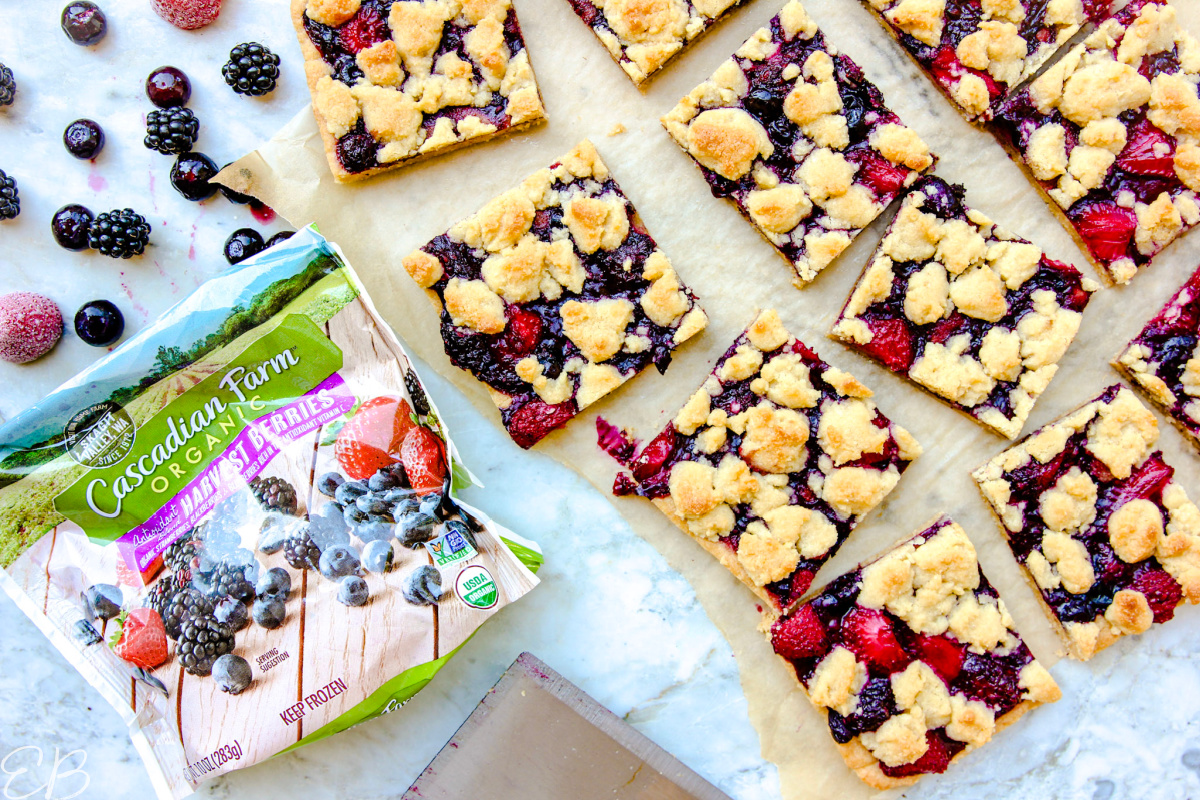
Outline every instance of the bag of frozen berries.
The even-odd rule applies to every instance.
[[[420,690],[486,619],[536,586],[540,550],[454,497],[456,489],[472,480],[402,348],[335,247],[308,228],[205,284],[151,326],[0,430],[0,583],[71,661],[125,717],[162,798],[187,796],[201,782],[395,709]]]

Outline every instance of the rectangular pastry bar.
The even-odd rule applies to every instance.
[[[794,268],[796,285],[809,284],[896,196],[936,162],[922,139],[887,108],[883,96],[850,58],[841,54],[825,38],[798,0],[792,0],[763,28],[750,37],[737,52],[661,120],[672,137],[697,162],[715,197],[728,197]]]
[[[888,420],[870,399],[872,392],[850,375],[827,364],[783,327],[775,311],[765,311],[730,347],[705,382],[660,434],[635,453],[636,444],[600,420],[601,445],[630,469],[618,475],[613,494],[645,496],[756,593],[770,609],[783,610],[807,590],[820,566],[832,557],[857,523],[889,494],[921,448],[906,430]]]
[[[1069,265],[1049,259],[1040,248],[1006,231],[964,203],[965,189],[931,176],[920,180],[906,196],[877,251],[845,305],[830,335],[869,355],[1007,438],[1015,438],[1058,368],[1058,364],[1077,333],[1090,292],[1100,287]]]
[[[1094,401],[1031,434],[975,471],[973,476],[1002,525],[1014,555],[1043,600],[1071,656],[1084,661],[1125,635],[1143,633],[1154,623],[1168,622],[1181,602],[1200,603],[1200,512],[1173,477],[1174,471],[1153,448],[1158,436],[1156,419],[1128,388],[1112,385]]]
[[[925,70],[942,92],[971,120],[990,118],[995,109],[1018,85],[1038,71],[1088,20],[1097,21],[1108,14],[1111,0],[1087,0],[1087,9],[1081,0],[903,0],[867,0],[870,8],[902,47]]]
[[[292,17],[305,60],[306,77],[331,170],[338,181],[356,180],[390,170],[413,159],[446,151],[540,122],[546,116],[512,0],[292,0]]]
[[[772,649],[791,664],[797,679],[814,705],[826,712],[830,732],[848,766],[873,788],[886,789],[913,784],[923,775],[944,772],[951,762],[986,743],[998,732],[1038,705],[1058,701],[1062,691],[1019,636],[1003,601],[981,571],[973,544],[959,525],[945,516],[886,554],[838,578],[785,617],[767,619]]]
[[[1200,75],[1200,44],[1177,23],[1175,9],[1164,0],[1134,0],[1009,101],[995,116],[1003,137],[1097,267],[1113,283],[1125,284],[1165,247],[1200,221],[1200,102],[1196,91]]]
[[[574,11],[593,32],[634,83],[639,86],[743,0],[568,0]]]
[[[492,200],[476,213],[404,258],[404,267],[440,309],[443,344],[451,362],[484,383],[500,411],[504,426],[517,444],[526,449],[650,365],[665,372],[675,348],[705,328],[708,319],[646,229],[590,141],[586,140],[558,162],[529,176],[522,184]]]
[[[1200,350],[1196,347],[1200,341],[1200,269],[1196,270],[1164,307],[1127,346],[1113,363],[1114,367],[1147,396],[1176,426],[1194,446],[1200,449]]]

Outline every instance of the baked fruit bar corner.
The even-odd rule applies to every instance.
[[[501,413],[503,425],[517,444],[527,449],[651,364],[664,373],[675,348],[705,328],[708,319],[644,226],[590,141],[585,140],[558,162],[529,176],[522,184],[492,200],[476,213],[404,258],[404,267],[440,310],[443,345],[451,362],[484,383]]]
[[[1075,337],[1091,292],[1100,287],[1069,265],[1049,259],[1040,248],[996,225],[990,218],[964,204],[965,189],[932,176],[921,179],[904,198],[900,209],[834,325],[831,336],[865,353],[1004,436],[1015,439]]]
[[[1196,92],[1200,74],[1200,44],[1177,23],[1175,8],[1163,0],[1133,0],[1003,106],[996,116],[1003,142],[1026,167],[1049,202],[1103,275],[1113,283],[1125,284],[1161,251],[1200,221],[1200,102]]]
[[[352,181],[385,172],[413,159],[440,153],[545,120],[544,109],[512,0],[292,0],[292,18],[305,60],[306,77],[313,99],[313,108],[332,173],[338,181]]]
[[[1084,661],[1125,635],[1140,634],[1155,624],[1170,621],[1181,602],[1200,603],[1200,512],[1173,477],[1174,471],[1153,448],[1159,435],[1155,418],[1127,387],[1111,385],[1094,401],[1031,434],[975,471],[973,476],[1002,525],[1013,553],[1042,599],[1071,656]]]
[[[952,761],[986,744],[997,733],[1036,706],[1057,701],[1062,693],[1048,671],[1036,660],[1016,630],[1003,601],[981,571],[973,545],[960,525],[944,516],[886,554],[832,581],[785,617],[764,619],[774,651],[788,662],[811,702],[826,713],[830,732],[848,766],[872,787],[884,789],[913,784],[923,775],[944,772]]]
[[[867,0],[868,6],[910,56],[926,71],[938,87],[970,120],[989,119],[998,105],[1022,82],[1034,74],[1089,21],[1096,22],[1108,15],[1112,0]]]
[[[633,82],[640,86],[677,54],[719,21],[728,11],[744,0],[598,0],[568,0],[574,11],[592,31]]]
[[[798,0],[792,0],[764,27],[751,36],[735,54],[661,119],[668,132],[699,166],[715,197],[728,197],[793,267],[798,287],[811,282],[908,186],[936,162],[921,137],[887,108],[883,96],[854,62],[828,42]]]
[[[634,440],[601,419],[597,421],[601,446],[630,470],[617,475],[613,494],[645,496],[777,612],[789,606],[809,588],[819,567],[832,557],[859,521],[886,498],[921,448],[906,430],[885,417],[870,399],[872,392],[850,375],[827,364],[784,328],[776,312],[769,310],[762,313],[719,360],[709,378],[659,434],[638,451]]]
[[[1114,367],[1149,398],[1175,425],[1194,446],[1200,449],[1200,350],[1196,349],[1200,341],[1200,269],[1196,270],[1164,307],[1127,346],[1113,363]]]

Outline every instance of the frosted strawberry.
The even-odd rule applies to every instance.
[[[819,657],[827,651],[827,637],[823,626],[812,607],[805,604],[790,616],[779,619],[771,627],[772,646],[778,654],[791,660]]]
[[[117,618],[116,631],[110,641],[113,650],[120,658],[137,666],[153,669],[166,661],[168,654],[167,640],[163,620],[157,612],[149,608],[140,607],[130,610]]]
[[[36,360],[52,350],[61,337],[63,330],[63,320],[60,310],[54,302],[45,296],[29,292],[14,292],[0,297],[0,356],[3,360],[18,364]]]
[[[382,396],[366,401],[339,432],[335,442],[335,456],[346,475],[355,480],[365,480],[381,469],[397,462],[397,455],[406,435],[416,425],[412,420],[412,407],[406,400],[392,396]]]
[[[884,675],[903,669],[912,658],[905,652],[896,637],[892,623],[883,612],[865,608],[857,608],[847,615],[843,622],[842,629],[843,640],[859,659],[879,668]]]
[[[222,0],[151,0],[152,7],[159,16],[176,27],[185,30],[192,30],[201,28],[215,21],[220,13]]]
[[[417,426],[409,430],[404,439],[400,451],[400,457],[407,476],[415,493],[422,495],[440,490],[444,483],[447,472],[445,453],[442,440],[427,428]]]

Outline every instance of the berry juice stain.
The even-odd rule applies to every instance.
[[[101,192],[107,190],[107,181],[103,176],[96,172],[92,172],[88,177],[88,185],[91,190],[95,192]]]
[[[276,213],[269,207],[255,202],[250,205],[251,213],[260,224],[268,224],[276,218]]]

